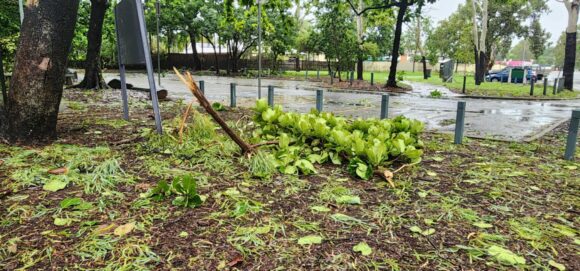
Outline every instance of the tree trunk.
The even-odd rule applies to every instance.
[[[202,69],[201,65],[201,61],[199,57],[199,55],[197,51],[196,44],[195,33],[191,32],[187,33],[189,34],[190,40],[192,47],[194,70],[200,70]]]
[[[219,75],[220,71],[219,65],[217,51],[216,53],[215,45],[212,44],[212,45],[214,49],[214,59],[215,63],[216,75]]]
[[[475,85],[480,85],[482,82],[481,77],[479,76],[482,72],[481,71],[481,66],[482,68],[481,62],[482,62],[480,53],[477,49],[477,47],[474,47],[474,51],[475,69],[474,79],[475,81]]]
[[[396,24],[393,46],[391,55],[392,57],[389,75],[388,80],[385,87],[397,87],[396,77],[398,60],[399,53],[401,40],[402,28],[403,23],[406,12],[408,7],[406,4],[402,4],[399,8]]]
[[[575,67],[576,51],[576,38],[577,34],[576,32],[570,33],[566,32],[566,37],[565,52],[563,72],[564,80],[564,88],[568,90],[573,90],[574,72]]]
[[[102,32],[105,15],[109,6],[108,0],[91,0],[91,10],[89,24],[89,29],[87,35],[88,46],[87,49],[87,54],[85,60],[85,75],[83,80],[76,87],[87,89],[101,89],[107,86],[106,85],[102,76],[100,54],[102,42]]]
[[[365,79],[363,78],[364,66],[363,67],[364,60],[362,56],[359,56],[357,60],[357,80],[361,80]]]
[[[0,44],[0,86],[2,93],[2,102],[0,105],[0,107],[4,107],[6,105],[7,99],[7,93],[5,77],[4,71],[3,56],[3,48]],[[1,121],[0,119],[0,123],[1,125]]]
[[[421,60],[423,67],[423,71],[424,79],[427,80],[428,78],[427,71],[426,58],[427,57],[423,56],[422,55]]]
[[[29,142],[50,140],[56,138],[56,127],[60,102],[62,94],[68,55],[72,42],[79,4],[79,0],[53,0],[51,1],[28,1],[25,10],[24,21],[21,30],[14,71],[10,86],[6,111],[7,130],[5,134],[9,140]]]
[[[480,85],[482,83],[485,81],[485,74],[487,70],[487,56],[485,52],[480,52],[479,55],[476,69],[476,85]],[[478,84],[477,83],[478,81],[480,83]]]

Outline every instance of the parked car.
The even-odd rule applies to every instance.
[[[498,71],[490,71],[486,77],[486,81],[493,82],[508,82],[510,70],[515,70],[513,71],[512,71],[512,75],[511,82],[514,83],[522,83],[522,78],[518,78],[517,76],[513,76],[513,72],[515,72],[517,70],[521,71],[523,69],[519,68],[512,68],[508,67]],[[531,69],[526,69],[527,73],[526,75],[526,79],[528,82],[532,79],[534,83],[537,81],[537,76],[535,72]]]

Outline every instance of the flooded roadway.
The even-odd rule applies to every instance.
[[[466,122],[465,132],[467,136],[515,141],[530,140],[570,118],[572,109],[580,109],[580,100],[560,101],[522,101],[479,99],[466,99],[440,86],[435,86],[419,83],[408,83],[414,87],[412,92],[400,94],[390,94],[389,117],[402,115],[425,122],[427,130],[443,132],[453,132],[458,100],[467,101]],[[378,117],[380,113],[381,94],[377,93],[355,92],[335,91],[324,91],[324,111],[333,112],[338,115],[357,117]],[[275,87],[275,103],[283,106],[285,110],[307,112],[315,106],[315,90],[320,88],[318,82],[262,79],[262,98],[266,97],[268,84]],[[230,83],[237,83],[237,106],[252,107],[258,95],[257,79],[253,78],[238,78],[207,76],[197,76],[195,80],[204,80],[206,97],[211,101],[229,104]],[[174,74],[169,74],[162,78],[162,87],[168,90],[170,99],[193,99],[192,95]],[[138,87],[148,87],[146,75],[140,73],[130,73],[126,76],[128,82]],[[439,99],[430,98],[429,93],[435,89],[442,91],[444,97]],[[107,81],[119,76],[114,73],[103,74]]]

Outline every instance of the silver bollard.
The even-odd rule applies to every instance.
[[[465,116],[466,102],[462,101],[461,100],[458,104],[456,120],[455,135],[454,144],[462,144],[463,140],[464,128],[464,122]]]
[[[565,153],[564,158],[569,161],[574,160],[578,135],[579,126],[580,122],[580,110],[575,110],[572,112],[572,116],[569,128]]]

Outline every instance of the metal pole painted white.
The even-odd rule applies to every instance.
[[[161,68],[160,63],[161,65],[160,50],[160,40],[159,36],[160,32],[160,1],[158,0],[156,2],[156,26],[157,36],[156,40],[157,54],[158,74],[158,85],[161,86]]]
[[[21,24],[23,23],[24,15],[24,13],[23,0],[19,0],[19,8],[20,18]]]
[[[262,48],[261,17],[261,8],[262,0],[257,0],[258,4],[258,99],[262,98],[261,97],[261,84],[262,64]]]

